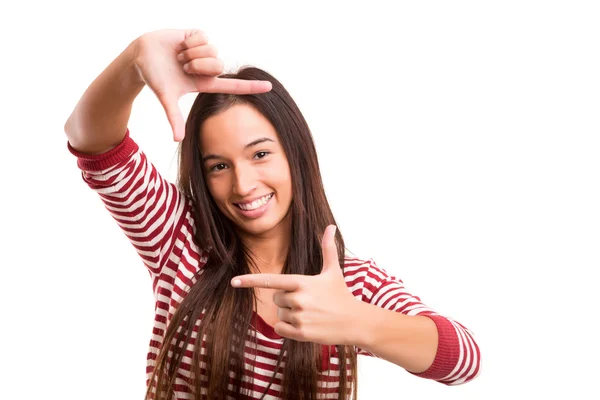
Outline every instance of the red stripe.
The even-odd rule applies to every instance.
[[[189,202],[174,185],[164,180],[155,168],[128,135],[123,142],[107,155],[89,156],[76,153],[80,167],[88,169],[82,175],[85,182],[94,190],[105,192],[99,194],[113,217],[121,225],[135,225],[122,229],[130,240],[136,242],[134,246],[138,252],[146,252],[151,255],[140,255],[151,276],[154,293],[163,297],[164,301],[156,299],[153,333],[158,338],[164,337],[164,326],[172,316],[168,311],[178,307],[178,299],[185,297],[187,289],[193,284],[193,278],[205,264],[200,260],[204,255],[192,241],[193,219]],[[354,296],[372,304],[374,297],[380,299],[388,290],[400,290],[384,302],[378,299],[378,306],[394,310],[399,301],[406,301],[403,295],[412,297],[397,313],[415,305],[425,307],[417,296],[413,296],[406,292],[402,281],[390,275],[371,260],[365,260],[355,257],[346,257],[344,261],[346,283]],[[434,363],[432,369],[437,371],[436,378],[440,379],[456,367],[461,346],[465,356],[469,355],[469,360],[463,359],[456,377],[443,383],[450,384],[461,378],[472,379],[480,371],[479,349],[476,343],[450,334],[443,337],[444,354],[440,354],[440,360],[444,358],[444,365]],[[252,374],[255,383],[242,383],[243,388],[262,392],[263,387],[256,384],[260,381],[266,385],[274,371],[273,365],[255,360],[257,355],[275,363],[281,350],[281,338],[257,314],[252,323],[268,340],[257,337],[257,348],[246,347],[245,360],[250,365],[268,371],[270,375]],[[339,370],[338,354],[334,348],[323,347],[323,362],[321,369]],[[149,344],[147,374],[149,378],[161,344],[160,340],[152,339]],[[427,311],[421,315],[431,315],[443,326],[451,326],[450,320]],[[189,389],[187,385],[177,384],[176,391],[186,394]],[[337,384],[332,388],[321,388],[321,393],[337,393]],[[322,382],[336,382],[338,378],[323,375]],[[181,372],[191,369],[189,364],[182,363],[179,376],[183,379]],[[466,337],[471,337],[469,332],[462,325],[456,324]],[[281,395],[271,388],[268,394],[275,397]],[[184,353],[191,358],[193,352],[189,347]],[[160,219],[164,220],[150,231],[150,227]],[[108,193],[118,185],[122,185],[116,193]],[[102,171],[106,175],[100,176],[98,171]],[[106,180],[107,173],[113,175]],[[276,378],[275,384],[282,383]],[[196,324],[194,331],[199,331]],[[188,234],[183,232],[184,226]]]

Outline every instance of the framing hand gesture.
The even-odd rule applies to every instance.
[[[139,37],[136,42],[137,48],[136,65],[142,79],[157,96],[165,111],[172,128],[174,140],[179,141],[183,140],[185,123],[177,101],[184,95],[192,92],[246,94],[261,93],[270,91],[272,87],[270,82],[217,78],[223,71],[223,62],[217,58],[217,50],[215,46],[208,43],[208,37],[200,30],[160,30],[147,33]]]
[[[282,274],[251,274],[235,277],[232,281],[232,286],[240,288],[257,288],[280,289],[273,295],[273,301],[278,307],[278,316],[280,320],[274,327],[276,333],[284,337],[300,341],[308,341],[328,345],[353,344],[352,327],[355,323],[355,312],[358,300],[353,297],[346,284],[340,265],[334,236],[336,228],[333,224],[326,228],[322,241],[323,261],[322,271],[319,275],[313,276]]]

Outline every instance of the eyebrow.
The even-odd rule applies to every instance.
[[[274,140],[267,137],[261,137],[249,143],[244,146],[244,149],[247,149],[262,143],[267,142],[275,142]],[[224,157],[214,154],[208,154],[202,158],[202,163],[204,163],[212,159],[221,159]]]

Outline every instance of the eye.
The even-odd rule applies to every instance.
[[[266,151],[260,151],[256,153],[254,157],[256,159],[261,159],[265,157],[270,153]]]
[[[220,164],[215,164],[214,166],[210,167],[209,171],[212,172],[216,172],[222,170],[226,168],[226,165],[222,163],[218,163]]]

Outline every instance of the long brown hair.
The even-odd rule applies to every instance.
[[[327,226],[335,221],[326,197],[319,168],[317,154],[310,130],[298,107],[282,84],[265,71],[252,67],[246,67],[233,74],[227,74],[222,77],[252,80],[267,80],[272,82],[272,91],[257,95],[199,94],[192,107],[186,125],[186,135],[180,145],[178,186],[188,198],[192,200],[195,226],[194,237],[199,248],[207,251],[207,261],[169,323],[148,387],[146,398],[172,399],[176,377],[183,378],[192,389],[195,399],[225,399],[231,384],[238,395],[247,394],[242,384],[247,341],[257,343],[251,325],[253,312],[257,299],[252,289],[234,289],[229,282],[235,276],[250,273],[251,254],[237,235],[233,223],[222,214],[209,192],[205,181],[200,149],[200,133],[204,121],[236,104],[246,104],[255,108],[269,120],[278,134],[290,166],[292,184],[291,225],[293,237],[282,273],[315,275],[321,272],[323,262],[320,240]],[[322,345],[285,339],[275,370],[283,374],[281,396],[286,399],[310,400],[317,399],[319,374],[327,375],[332,366],[322,360]],[[356,398],[356,380],[357,376],[356,353],[353,346],[334,346],[340,361],[338,399]],[[187,378],[177,374],[184,357],[190,357],[193,362]],[[344,242],[339,228],[336,232],[336,242],[340,260],[344,260]],[[205,355],[200,352],[202,345],[207,349]],[[285,367],[280,366],[285,352]]]

